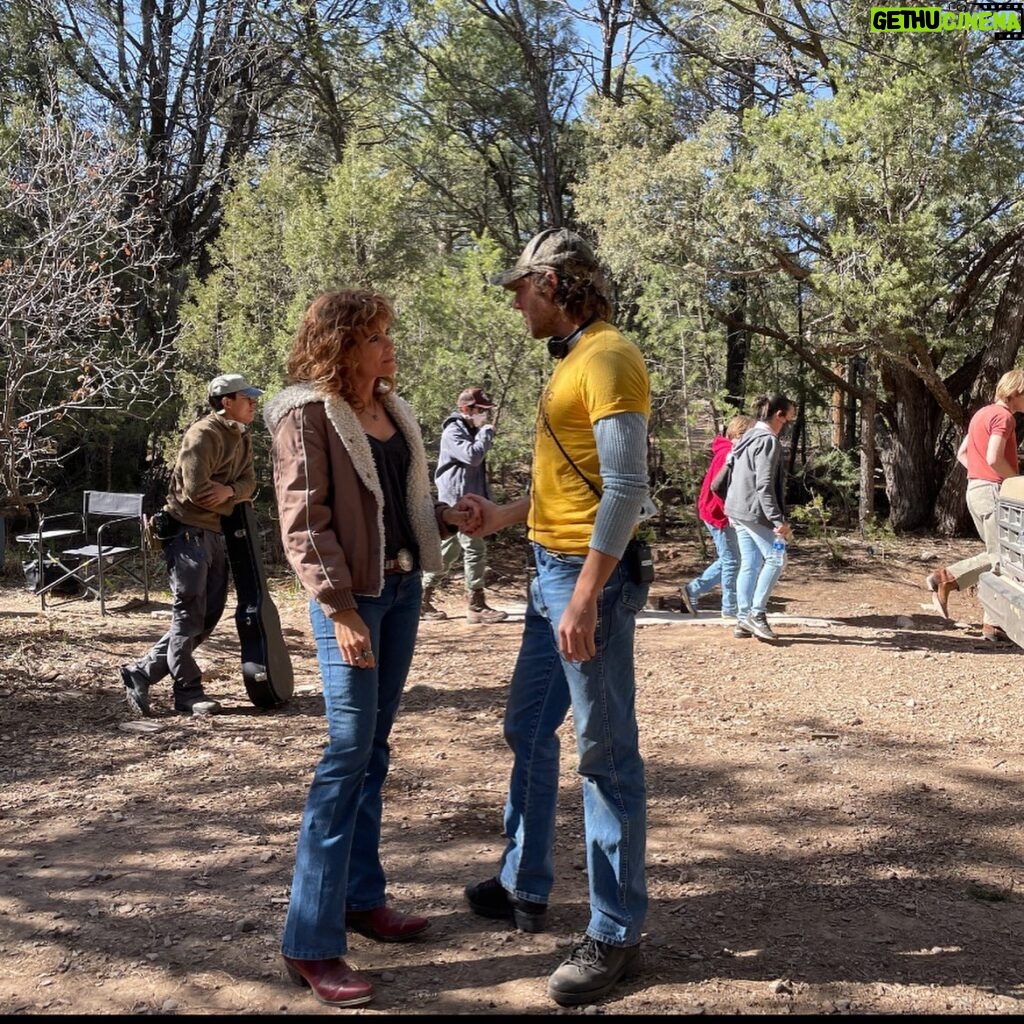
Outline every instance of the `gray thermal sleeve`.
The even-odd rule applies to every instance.
[[[647,450],[647,419],[642,413],[619,413],[599,420],[593,425],[603,489],[589,546],[620,559],[640,517],[642,506],[648,495]]]

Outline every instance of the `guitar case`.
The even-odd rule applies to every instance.
[[[247,501],[236,504],[231,514],[222,518],[228,556],[237,596],[236,625],[241,643],[242,674],[249,699],[258,708],[271,708],[283,704],[292,696],[294,676],[289,653],[284,641],[278,611],[269,594],[259,539],[258,526],[252,503]]]

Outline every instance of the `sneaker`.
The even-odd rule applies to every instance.
[[[465,887],[464,893],[472,911],[480,916],[492,919],[511,919],[519,930],[531,933],[538,933],[544,930],[546,920],[547,904],[529,901],[511,896],[495,876],[483,882]]]
[[[149,684],[145,682],[136,682],[127,666],[121,666],[120,675],[125,688],[126,699],[130,709],[136,714],[142,717],[150,717],[151,713],[149,698]]]
[[[697,608],[697,599],[692,596],[689,590],[689,586],[680,587],[680,596],[683,606],[688,613],[694,616],[698,615]]]
[[[222,708],[219,702],[210,698],[201,690],[195,691],[189,691],[185,693],[176,693],[174,703],[175,712],[181,714],[190,714],[196,716],[212,715],[220,712]]]
[[[743,621],[743,625],[747,628],[759,639],[769,642],[775,642],[778,638],[771,628],[764,613],[760,613],[747,616]]]
[[[561,1006],[576,1006],[594,1002],[609,993],[619,981],[636,975],[641,968],[640,949],[639,944],[623,947],[610,945],[586,936],[550,977],[548,985],[548,995]]]
[[[752,629],[748,628],[746,616],[737,616],[735,624],[732,632],[735,638],[748,638],[753,635]]]

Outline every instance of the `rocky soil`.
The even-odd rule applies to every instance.
[[[425,623],[394,737],[383,846],[394,905],[428,913],[434,923],[420,942],[383,946],[353,935],[349,960],[374,980],[378,998],[358,1011],[323,1007],[283,978],[277,954],[300,811],[324,738],[322,703],[302,598],[285,575],[273,589],[296,667],[296,696],[276,712],[249,705],[238,671],[238,640],[229,614],[202,652],[210,692],[225,703],[225,715],[197,720],[171,715],[167,689],[155,690],[156,719],[137,723],[123,703],[116,667],[154,641],[166,625],[167,593],[148,606],[118,599],[105,619],[93,603],[77,602],[40,614],[37,599],[8,577],[0,591],[0,1012],[8,1014],[422,1014],[1018,1013],[1024,996],[1022,651],[980,639],[980,606],[973,594],[953,594],[949,625],[934,615],[921,581],[928,570],[978,547],[923,538],[889,545],[835,537],[831,545],[799,541],[770,611],[781,641],[734,640],[710,601],[697,620],[662,609],[702,564],[697,542],[661,545],[651,611],[638,630],[639,705],[649,790],[648,866],[651,909],[644,941],[645,973],[595,1008],[561,1011],[545,997],[545,980],[588,919],[578,783],[568,725],[551,929],[532,936],[474,917],[462,903],[462,885],[491,875],[501,847],[501,811],[510,758],[500,736],[503,704],[521,627],[516,619],[491,628],[467,625],[457,579],[442,594],[450,621]],[[520,546],[497,552],[492,604],[521,606],[526,581]]]

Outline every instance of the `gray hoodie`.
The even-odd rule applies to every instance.
[[[782,446],[777,436],[763,421],[759,421],[736,444],[734,451],[734,468],[724,507],[725,514],[731,522],[775,527],[785,524],[784,478],[785,471],[782,459]]]
[[[435,474],[439,500],[454,506],[464,494],[476,494],[489,499],[487,478],[486,455],[494,440],[494,427],[488,423],[476,429],[459,411],[450,414],[443,424],[437,468]]]

